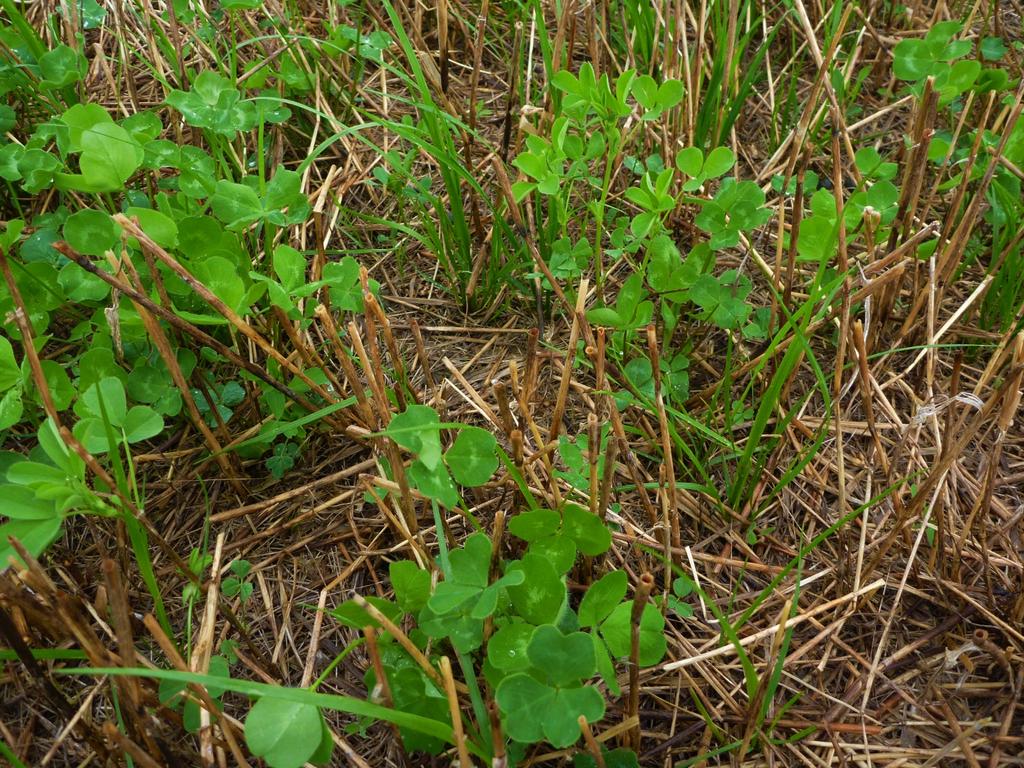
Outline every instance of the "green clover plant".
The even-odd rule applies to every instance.
[[[533,743],[545,740],[556,748],[569,747],[580,738],[578,719],[581,715],[589,722],[600,720],[605,710],[605,702],[599,690],[584,684],[597,670],[592,641],[584,632],[564,634],[554,625],[544,625],[534,628],[526,647],[526,657],[529,663],[529,671],[510,674],[501,681],[495,693],[495,699],[506,717],[506,731],[510,738],[523,743]]]
[[[88,513],[109,516],[116,514],[116,509],[94,492],[87,481],[85,464],[79,456],[68,449],[52,421],[46,419],[37,432],[38,450],[34,456],[26,460],[14,455],[6,464],[2,488],[6,502],[2,512],[7,521],[0,524],[0,571],[6,569],[10,558],[16,556],[8,538],[17,538],[32,556],[37,557],[59,536],[65,519],[71,514]]]
[[[519,543],[508,557],[483,531],[473,532],[457,549],[442,548],[437,563],[429,570],[409,561],[393,561],[389,570],[394,598],[366,597],[365,601],[405,631],[433,666],[441,654],[457,659],[473,701],[475,724],[466,726],[474,745],[488,755],[493,747],[482,734],[489,731],[482,700],[476,697],[482,675],[499,710],[508,755],[519,755],[529,744],[546,743],[559,749],[572,746],[580,739],[579,717],[594,723],[603,717],[607,702],[593,680],[602,679],[613,697],[622,695],[616,679],[616,666],[630,659],[633,601],[626,598],[628,579],[624,571],[611,571],[589,586],[578,604],[568,589],[570,575],[583,558],[599,558],[613,545],[608,527],[585,507],[569,501],[556,509],[528,508],[507,520],[507,534]],[[435,486],[452,487],[488,481],[498,465],[495,446],[474,428],[462,426],[448,451],[443,450],[441,434],[460,425],[441,423],[432,408],[413,405],[393,418],[383,433],[413,455],[408,474],[429,499]],[[360,603],[349,601],[330,611],[337,621],[352,628],[377,627],[378,647],[394,708],[447,721],[450,713],[436,679]],[[639,624],[639,661],[644,667],[659,663],[666,653],[665,620],[655,603],[646,605]],[[444,746],[441,742],[401,729],[406,748],[437,754]],[[378,682],[370,669],[365,677],[368,691],[379,691]],[[424,476],[440,479],[421,484]]]

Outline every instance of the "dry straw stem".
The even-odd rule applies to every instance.
[[[584,740],[587,750],[598,768],[606,768],[606,763],[600,746],[594,737],[586,716],[580,714],[578,721]]]
[[[639,717],[630,717],[603,730],[593,738],[600,744],[606,744],[620,739],[639,726]],[[570,758],[578,752],[574,749],[568,749],[538,753],[523,763],[525,768],[536,765],[542,765],[551,761],[564,760]]]
[[[62,242],[55,242],[53,248],[124,295],[183,332],[215,350],[240,368],[248,371],[310,412],[318,410],[315,406],[270,375],[261,367],[241,357],[228,347],[199,329],[173,312],[155,303],[146,296],[93,264],[87,257],[74,251],[70,246]]]
[[[375,689],[368,694],[371,701],[379,702],[389,708],[393,707],[393,700],[385,669],[380,656],[377,640],[376,630],[371,626],[365,626],[363,630],[367,651],[375,677]],[[403,744],[400,732],[396,725],[391,724],[391,728],[396,744]],[[322,613],[322,609],[318,613]]]
[[[143,248],[172,270],[192,288],[201,298],[226,319],[239,331],[284,368],[297,377],[328,402],[336,402],[336,398],[332,396],[318,384],[310,379],[304,371],[287,357],[282,354],[194,276],[172,256],[156,243],[132,221],[122,214],[115,214],[112,218],[128,233],[138,239]]]
[[[470,758],[462,720],[455,680],[453,676],[450,660],[447,656],[442,656],[440,660],[441,671],[453,726],[455,742],[459,760],[459,766],[465,766],[469,768],[473,765]]]
[[[112,559],[103,559],[101,566],[109,600],[111,620],[117,641],[117,651],[122,663],[130,667],[137,666],[131,623],[130,608],[118,565]],[[137,713],[141,712],[142,691],[138,680],[126,677],[118,679],[116,683],[127,705],[124,710],[136,739],[140,741],[150,752],[156,752],[157,748],[146,728],[144,723],[138,722]]]
[[[25,343],[24,347],[32,372],[34,381],[46,408],[47,414],[59,428],[60,437],[70,449],[76,453],[90,471],[104,483],[117,498],[123,509],[142,525],[150,539],[168,556],[180,573],[186,576],[196,585],[200,586],[198,577],[190,571],[186,562],[156,528],[151,520],[138,509],[132,501],[122,493],[114,479],[109,474],[74,436],[66,426],[62,426],[50,392],[49,386],[33,342],[34,335],[28,321],[24,302],[14,280],[4,251],[0,247],[0,268],[16,305],[15,318]],[[224,606],[225,613],[233,625],[243,637],[248,637],[232,611]]]
[[[661,448],[664,460],[659,477],[659,491],[661,498],[666,541],[666,570],[672,561],[669,545],[678,551],[682,547],[679,517],[676,513],[676,473],[674,463],[674,452],[669,431],[669,423],[662,392],[660,356],[656,328],[649,324],[646,329],[647,352],[651,363],[654,386],[654,401],[657,414]],[[667,571],[666,576],[666,586],[669,581],[669,575]]]
[[[40,691],[43,699],[59,713],[61,713],[66,724],[66,734],[77,733],[101,756],[107,755],[108,751],[103,741],[97,734],[94,726],[88,719],[79,717],[64,694],[56,687],[45,670],[34,657],[32,650],[27,644],[6,610],[6,606],[0,603],[0,633],[9,647],[17,654],[18,658],[28,671],[27,681]]]
[[[200,626],[190,655],[191,671],[203,674],[208,674],[210,661],[214,648],[214,636],[217,620],[217,600],[220,588],[219,577],[221,570],[225,538],[225,533],[219,533],[216,539],[211,570],[212,577],[208,583],[205,607]],[[204,765],[213,766],[217,761],[212,741],[210,711],[205,709],[200,712],[200,755]]]
[[[175,645],[165,634],[154,616],[148,614],[143,617],[143,623],[165,655],[177,671],[188,672],[193,671],[180,655]],[[226,718],[222,718],[219,723],[223,735],[234,758],[240,766],[249,767],[235,737],[234,724]],[[210,696],[204,687],[197,683],[187,683],[188,688],[198,697],[206,712],[220,712],[219,708]]]
[[[630,617],[630,646],[628,696],[625,715],[627,719],[638,717],[640,689],[639,677],[640,669],[639,659],[641,622],[644,610],[648,603],[654,586],[654,577],[649,573],[643,573],[640,578],[635,588]],[[638,721],[636,726],[629,732],[628,741],[634,750],[639,750],[641,739],[641,729]]]
[[[572,315],[572,321],[562,376],[548,434],[548,442],[553,442],[558,438],[562,425],[562,420],[566,407],[566,401],[572,379],[577,343],[580,331],[580,320],[585,304],[589,283],[587,279],[583,278],[579,285],[575,310]]]
[[[224,452],[217,438],[209,428],[199,412],[190,388],[185,380],[175,353],[163,329],[146,307],[138,302],[132,301],[146,328],[148,335],[156,347],[182,397],[192,423],[200,432],[222,470],[240,496],[245,494],[243,485],[237,476],[239,471],[231,463],[231,455]],[[132,262],[127,250],[123,248],[120,260],[130,275],[137,291],[141,294],[144,289],[139,275]],[[108,260],[115,272],[119,271],[118,259],[113,253],[108,251]],[[165,294],[161,296],[165,304],[169,304],[169,300]]]
[[[361,595],[354,595],[353,600],[361,608],[375,621],[379,623],[383,629],[394,637],[420,667],[437,685],[444,687],[445,683],[441,674],[432,666],[427,658],[416,646],[403,631],[374,606],[367,602]]]
[[[774,636],[781,628],[788,629],[877,590],[886,585],[886,581],[880,578],[860,589],[819,605],[808,611],[749,635],[740,639],[739,645],[745,648],[766,638]],[[736,654],[736,645],[728,644],[710,651],[663,665],[664,671],[669,672],[688,667],[711,659]]]
[[[507,768],[507,760],[505,746],[505,738],[503,734],[500,712],[496,702],[490,699],[487,703],[487,710],[492,742],[494,745],[494,754],[491,764],[491,768]]]
[[[108,721],[103,724],[102,732],[109,742],[118,745],[122,751],[131,756],[131,758],[144,768],[161,768],[160,763],[153,759],[146,750],[120,731],[113,722]]]

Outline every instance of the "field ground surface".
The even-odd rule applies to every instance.
[[[1024,439],[1018,415],[1024,377],[1024,38],[1019,0],[481,0],[0,0],[0,764],[15,766],[595,766],[908,767],[1021,765],[1024,758]]]

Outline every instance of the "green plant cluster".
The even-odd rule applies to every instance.
[[[203,131],[213,152],[159,138],[166,128],[156,112],[140,112],[116,122],[100,105],[79,102],[35,126],[24,141],[0,140],[0,176],[10,189],[33,195],[53,189],[58,203],[51,211],[26,220],[9,219],[0,240],[26,311],[37,352],[64,345],[62,355],[42,354],[40,363],[55,409],[72,414],[73,434],[95,455],[162,434],[166,420],[182,416],[182,396],[134,304],[112,292],[111,285],[51,247],[61,240],[100,270],[124,279],[110,260],[126,256],[138,267],[141,291],[183,319],[231,343],[224,318],[183,279],[181,270],[192,276],[240,318],[257,319],[279,309],[302,326],[310,325],[316,297],[342,312],[363,310],[358,262],[350,255],[324,264],[321,280],[308,280],[308,256],[283,242],[291,225],[304,222],[311,211],[296,171],[280,168],[266,178],[262,172],[240,175],[228,158],[229,142],[240,131],[258,130],[288,117],[287,110],[268,111],[265,100],[247,99],[222,76],[207,71],[188,92],[172,91],[168,99],[187,124]],[[195,384],[190,393],[209,426],[230,421],[239,405],[253,396],[259,411],[270,416],[261,433],[241,449],[249,457],[269,453],[268,469],[279,476],[294,462],[303,427],[287,428],[299,413],[278,389],[244,371],[230,370],[215,349],[182,345],[172,349],[182,375]],[[22,335],[14,320],[15,299],[6,285],[0,285],[0,309],[5,319],[0,344],[0,433],[10,435],[37,428],[44,416],[42,393],[34,384],[28,358],[14,353]],[[131,218],[169,258],[146,267],[148,254],[112,217],[119,213]],[[317,401],[307,383],[270,365],[282,384]],[[326,386],[323,370],[308,370],[305,377]],[[271,252],[263,264],[252,259],[266,244]],[[281,433],[293,439],[274,443]]]
[[[0,229],[0,247],[9,258],[16,285],[24,301],[45,376],[57,410],[86,419],[96,415],[80,402],[99,379],[116,378],[123,387],[129,442],[145,439],[158,422],[182,416],[183,399],[133,303],[51,246],[59,240],[89,259],[95,268],[125,278],[117,263],[124,251],[139,272],[140,291],[190,323],[233,345],[227,322],[181,276],[186,271],[247,323],[281,312],[305,329],[319,301],[338,311],[363,311],[360,264],[350,255],[330,259],[312,281],[308,255],[290,246],[288,229],[309,219],[311,207],[301,188],[302,170],[268,166],[267,134],[291,124],[301,129],[307,118],[286,106],[309,90],[317,64],[348,67],[380,66],[393,38],[382,30],[363,35],[346,23],[329,27],[326,40],[299,37],[296,48],[244,71],[244,42],[215,70],[187,71],[185,83],[167,83],[165,73],[153,72],[165,87],[165,105],[120,118],[84,97],[83,79],[87,68],[84,43],[48,47],[14,4],[4,3],[4,13],[13,23],[0,31],[0,178],[15,214]],[[293,465],[306,428],[282,428],[301,415],[279,390],[231,366],[212,348],[183,344],[172,349],[200,413],[211,428],[231,420],[242,403],[269,419],[258,437],[239,450],[245,457],[266,456],[267,469],[278,478]],[[22,337],[11,318],[15,303],[6,285],[0,285],[0,313],[5,317],[0,347],[0,435],[35,430],[44,416],[40,392],[32,383],[28,362],[10,347]],[[238,13],[261,4],[227,1],[209,13],[181,2],[163,13],[197,28],[198,38],[175,45],[157,25],[153,42],[171,63],[186,59],[198,45],[218,45],[217,34]],[[179,270],[162,261],[150,266],[140,244],[116,223],[115,213],[137,220],[145,234],[183,269]],[[103,25],[108,11],[93,0],[83,0],[76,9],[84,33]],[[307,382],[271,364],[270,372],[283,386],[316,402]],[[31,216],[22,210],[23,198],[51,194],[47,212]],[[323,370],[304,370],[305,379],[327,387]],[[101,442],[94,429],[87,448]],[[192,141],[181,141],[182,131],[191,131]]]
[[[526,177],[512,187],[520,200],[531,196],[543,224],[541,250],[553,276],[572,287],[586,271],[595,268],[600,293],[605,294],[604,275],[622,264],[626,273],[615,299],[587,311],[589,322],[613,329],[610,351],[623,365],[633,394],[653,394],[653,377],[647,356],[635,348],[639,331],[658,319],[667,339],[686,316],[750,337],[765,338],[767,310],[755,310],[746,299],[752,288],[750,278],[731,269],[716,275],[716,252],[739,245],[741,236],[761,227],[771,215],[764,194],[753,182],[724,177],[737,161],[730,149],[720,146],[706,153],[694,146],[679,151],[670,167],[656,154],[643,163],[627,153],[639,128],[676,107],[684,95],[681,82],[669,79],[659,82],[628,69],[613,82],[607,74],[597,77],[591,64],[583,63],[577,76],[566,70],[559,71],[550,83],[558,114],[545,133],[527,136],[525,149],[513,161]],[[660,373],[671,382],[666,389],[672,402],[680,406],[688,397],[688,349],[662,356]],[[698,206],[695,224],[709,239],[696,243],[683,258],[668,221],[685,205]],[[631,209],[612,202],[611,183],[618,162],[625,162],[638,178],[621,196]],[[712,185],[718,185],[712,197],[707,194]],[[593,233],[593,246],[586,233]]]
[[[590,586],[577,606],[567,587],[572,572],[585,560],[605,555],[612,543],[610,528],[586,508],[568,501],[558,510],[539,508],[529,495],[530,508],[508,519],[508,532],[515,542],[516,557],[505,558],[483,530],[472,533],[458,549],[443,548],[437,563],[439,578],[410,560],[393,562],[389,571],[394,600],[369,596],[364,600],[394,624],[407,627],[408,636],[433,663],[446,652],[456,658],[473,697],[475,721],[466,725],[479,752],[493,754],[480,685],[493,692],[512,752],[521,753],[528,745],[547,742],[557,747],[571,746],[580,738],[579,715],[594,723],[603,717],[606,700],[592,681],[599,677],[612,695],[621,696],[615,665],[630,658],[632,601],[627,599],[628,583],[625,571],[612,570]],[[393,418],[384,433],[415,456],[408,472],[414,487],[438,505],[456,506],[454,483],[470,488],[488,482],[501,462],[513,469],[488,432],[464,425],[441,423],[433,409],[415,404]],[[331,612],[338,621],[355,629],[372,626],[382,630],[378,647],[394,708],[445,722],[450,718],[447,699],[433,676],[357,601],[348,601]],[[666,653],[665,618],[655,602],[645,605],[639,627],[639,664],[656,665]],[[407,749],[438,753],[445,744],[416,730],[401,729]],[[458,427],[458,435],[446,451],[442,451],[441,432]],[[374,692],[379,684],[371,667],[366,676],[367,689]]]
[[[621,695],[615,667],[630,657],[632,601],[627,600],[628,580],[623,571],[612,571],[591,585],[578,606],[572,606],[565,582],[580,557],[595,557],[605,553],[612,542],[607,528],[586,509],[569,503],[561,510],[532,509],[510,519],[508,532],[526,545],[519,558],[493,560],[491,539],[481,531],[470,536],[463,545],[440,559],[441,578],[434,585],[430,572],[409,561],[394,562],[389,569],[395,601],[371,597],[366,600],[396,623],[414,622],[408,637],[435,658],[446,651],[456,656],[472,690],[478,690],[482,679],[499,707],[509,750],[520,755],[528,744],[547,743],[562,749],[580,740],[579,715],[594,723],[605,715],[605,698],[593,682],[599,676],[613,696]],[[379,648],[395,708],[446,721],[449,709],[443,692],[425,671],[385,631]],[[665,619],[655,604],[646,605],[640,625],[640,665],[658,664],[666,652]],[[339,621],[353,627],[380,626],[355,603],[349,602],[332,612]],[[445,745],[403,729],[407,748],[435,753]],[[489,753],[487,720],[478,718],[467,726],[477,748]],[[367,689],[373,690],[377,683],[371,669],[367,674]]]

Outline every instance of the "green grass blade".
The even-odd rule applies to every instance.
[[[217,687],[254,698],[267,697],[385,721],[435,738],[454,745],[454,731],[448,724],[421,716],[391,709],[353,697],[315,692],[305,689],[288,687],[189,672],[142,668],[108,668],[82,667],[69,669],[55,670],[56,674],[75,676],[101,675],[150,678]],[[470,744],[470,751],[480,757],[484,756],[477,746]]]

